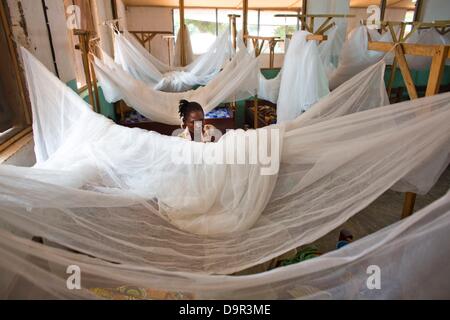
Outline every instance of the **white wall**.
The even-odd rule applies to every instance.
[[[128,29],[127,16],[126,11],[126,7],[123,1],[121,0],[116,0],[117,14],[119,21],[119,26],[121,30],[126,30]]]
[[[160,7],[135,7],[127,6],[127,22],[129,31],[173,31],[173,24],[172,9]],[[164,40],[161,35],[157,35],[151,42],[151,53],[165,63],[169,63],[168,52],[168,47],[167,40]]]
[[[12,23],[12,31],[17,42],[26,48],[32,53],[52,72],[56,74],[51,48],[42,2],[33,0],[24,1],[16,0],[7,0]],[[46,0],[47,12],[55,53],[56,62],[61,79],[66,82],[75,78],[74,63],[70,51],[70,45],[66,26],[63,2],[60,0]]]
[[[364,20],[368,18],[369,14],[367,12],[367,8],[350,8],[349,14],[356,15],[356,17],[348,19],[348,27],[347,29],[349,33],[353,29],[359,25],[360,20]],[[385,16],[384,20],[389,21],[403,21],[407,11],[406,9],[387,8],[385,12]]]
[[[112,20],[113,18],[111,0],[97,0],[93,2],[93,13],[96,26],[96,31],[100,39],[100,48],[110,56],[113,57],[113,52],[112,30],[108,25],[104,25],[105,21]]]
[[[436,20],[450,20],[450,0],[423,0],[423,5],[421,17],[421,21],[430,22]]]

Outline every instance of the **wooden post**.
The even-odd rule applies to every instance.
[[[181,66],[185,66],[186,64],[186,59],[185,38],[185,28],[184,7],[184,0],[179,0],[179,4],[180,24],[180,39],[181,43],[180,48],[180,56],[181,54],[180,62]]]
[[[259,127],[258,118],[258,98],[256,94],[254,97],[254,128],[255,129],[257,129]]]
[[[243,29],[242,27],[243,33],[243,40],[245,44],[246,45],[247,45],[248,27],[248,0],[243,0]]]
[[[444,70],[445,64],[446,59],[449,53],[449,46],[440,45],[435,51],[432,62],[430,70],[429,78],[426,91],[426,96],[431,96],[439,93],[439,89],[443,74]]]
[[[381,0],[380,7],[380,21],[384,21],[386,8],[387,2],[387,0]]]
[[[423,4],[423,0],[417,0],[415,6],[413,21],[416,22],[420,21],[421,19],[421,15]]]
[[[302,0],[302,14],[304,17],[307,13],[307,0]],[[306,28],[306,18],[302,19],[300,19],[301,21],[301,30],[305,30]]]
[[[236,39],[237,37],[237,33],[236,18],[240,16],[233,14],[229,14],[228,16],[229,18],[229,22],[231,30],[232,44],[233,48],[236,49],[237,47],[237,43]]]
[[[90,105],[91,105],[94,111],[96,110],[95,105],[93,91],[92,83],[90,73],[90,65],[88,57],[88,42],[86,38],[88,33],[87,31],[79,30],[74,30],[74,34],[78,36],[79,38],[79,48],[81,52],[83,66],[88,90],[89,98]]]

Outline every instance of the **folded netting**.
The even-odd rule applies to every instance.
[[[348,38],[345,42],[339,60],[339,65],[330,76],[330,89],[333,90],[343,83],[369,66],[370,66],[382,59],[385,54],[384,52],[380,52],[368,50],[369,34],[372,41],[392,42],[392,35],[388,32],[381,35],[368,29],[367,26],[361,25],[352,30],[348,36]]]
[[[156,268],[149,264],[117,264],[75,253],[38,244],[0,229],[0,297],[4,299],[47,299],[51,298],[66,299],[82,298],[95,299],[106,298],[120,294],[123,299],[136,297],[136,292],[141,292],[137,298],[148,299],[303,299],[450,299],[450,251],[448,247],[450,240],[450,193],[408,218],[333,252],[296,264],[250,276],[225,276],[203,275],[186,272],[173,272]],[[69,290],[67,278],[74,272],[66,273],[69,266],[78,267],[81,272],[81,290]],[[131,293],[127,296],[127,287]]]
[[[295,83],[290,82],[291,87],[302,88],[302,94],[297,95],[296,101],[292,99],[291,107],[295,106],[297,100],[303,101],[309,99],[306,95],[316,91],[317,85],[317,80],[323,87],[322,92],[318,97],[311,99],[316,101],[324,94],[328,93],[325,83],[322,69],[305,68],[305,64],[298,61],[306,61],[310,64],[317,63],[317,53],[311,49],[307,50],[306,42],[303,42],[303,36],[298,35],[292,39],[298,44],[302,45],[295,45],[295,52],[288,53],[290,39],[286,38],[285,43],[286,52],[291,58],[285,60],[282,68],[276,77],[272,79],[266,79],[263,74],[260,74],[258,97],[277,104],[279,97],[283,68],[291,69],[290,74],[302,75],[295,78]],[[327,32],[328,40],[321,43],[318,47],[318,53],[322,62],[327,78],[336,69],[344,41],[341,28],[345,26],[344,24],[338,24],[332,28]],[[313,78],[313,81],[304,81],[305,78],[309,80]],[[305,109],[300,106],[299,110]],[[312,71],[314,75],[308,73]]]
[[[277,122],[280,123],[294,119],[307,110],[318,101],[329,93],[329,86],[328,81],[323,63],[320,57],[316,41],[307,41],[308,32],[304,31],[298,31],[293,36],[286,54],[280,82],[279,94],[277,104]]]
[[[115,54],[115,62],[135,78],[144,82],[151,86],[157,90],[172,92],[179,92],[188,90],[197,85],[206,85],[213,77],[217,75],[227,62],[230,60],[231,54],[229,31],[226,31],[221,35],[217,39],[205,54],[202,55],[185,67],[173,67],[165,64],[150,54],[127,30],[123,34],[117,33],[114,40]]]
[[[194,61],[194,55],[191,42],[190,37],[189,29],[186,27],[182,30],[186,31],[184,33],[184,45],[185,63],[189,65],[191,63]],[[177,37],[175,45],[175,51],[174,49],[173,59],[175,66],[181,66],[181,58],[182,50],[181,39],[182,41],[181,33],[182,29],[180,27]]]
[[[0,165],[0,225],[5,229],[30,236],[40,236],[50,243],[94,257],[99,265],[121,264],[115,267],[146,268],[159,271],[204,274],[229,274],[265,262],[290,250],[318,239],[346,221],[403,178],[430,162],[435,173],[443,169],[431,161],[444,152],[448,157],[450,138],[450,93],[335,117],[327,109],[345,108],[350,113],[356,109],[345,104],[365,101],[348,96],[349,102],[330,99],[310,121],[247,131],[230,131],[215,144],[201,144],[142,130],[122,127],[91,111],[87,104],[54,76],[28,52],[22,50],[31,102],[33,106],[37,164],[33,169]],[[214,156],[222,154],[235,160],[254,156],[255,145],[264,154],[265,150],[272,161],[214,162]],[[237,149],[238,143],[229,143],[244,137],[243,149]],[[249,142],[254,134],[259,137],[256,144]]]
[[[95,70],[107,101],[116,102],[122,99],[129,105],[151,120],[175,125],[180,124],[178,111],[179,101],[183,99],[200,103],[206,112],[211,111],[221,103],[234,101],[251,97],[257,92],[258,84],[259,60],[252,57],[244,51],[240,51],[224,68],[224,69],[205,86],[192,91],[174,93],[158,91],[146,83],[135,78],[105,56],[105,62],[95,59]]]

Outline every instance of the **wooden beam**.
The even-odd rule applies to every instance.
[[[304,15],[306,16],[308,9],[307,11],[308,5],[308,0],[302,0],[302,15]],[[306,28],[306,18],[300,18],[300,14],[297,18],[301,23],[301,30],[305,30]]]
[[[243,40],[246,45],[247,43],[246,36],[248,36],[248,0],[243,0],[243,27],[242,27],[244,39]]]
[[[409,216],[413,213],[416,198],[416,194],[415,193],[407,192],[405,195],[404,204],[401,218],[403,219]]]
[[[233,48],[236,49],[237,47],[237,40],[236,42],[237,35],[237,31],[236,18],[241,16],[233,14],[229,14],[228,16],[229,18],[229,22],[231,31],[232,43]]]
[[[432,62],[430,70],[429,78],[426,91],[426,96],[431,96],[439,93],[439,89],[443,74],[445,65],[446,58],[449,54],[449,46],[442,45],[437,48],[434,56]]]
[[[402,48],[405,54],[409,55],[433,57],[435,53],[436,45],[426,45],[418,44],[402,43]],[[391,51],[396,44],[389,42],[376,42],[370,41],[368,44],[368,50],[388,52]],[[447,58],[450,58],[450,52],[447,56]]]
[[[180,24],[180,42],[181,40],[180,49],[180,65],[185,67],[186,63],[186,58],[185,37],[185,25],[184,8],[185,10],[184,4],[184,0],[179,0],[179,4]]]
[[[400,44],[395,48],[396,54],[396,58],[398,62],[398,65],[403,77],[409,96],[411,99],[417,99],[418,97],[417,91],[408,66],[404,53],[402,46],[404,45]]]
[[[421,21],[422,10],[423,6],[423,0],[417,0],[415,6],[414,14],[413,19],[414,23],[415,22]]]
[[[387,0],[381,0],[380,5],[380,21],[384,21],[386,8],[387,2]]]

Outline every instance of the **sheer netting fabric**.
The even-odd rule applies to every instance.
[[[381,96],[378,102],[370,101],[366,90],[350,90],[360,86],[363,80],[375,85],[382,82],[372,75],[385,67],[383,60],[331,93],[295,120],[257,130],[227,132],[216,144],[201,144],[142,130],[122,127],[96,113],[74,92],[62,83],[23,48],[23,58],[33,111],[33,125],[38,163],[32,168],[0,166],[0,263],[3,296],[20,296],[28,293],[38,297],[94,297],[95,288],[116,287],[124,284],[181,293],[193,298],[334,298],[445,297],[449,293],[448,270],[450,253],[438,245],[449,241],[449,196],[407,219],[338,251],[304,263],[257,275],[241,277],[224,276],[269,260],[299,246],[313,242],[337,227],[371,203],[384,192],[405,179],[413,186],[424,192],[435,183],[443,167],[447,166],[450,147],[450,93],[385,106],[372,105],[384,101],[386,94],[378,87],[371,97]],[[383,290],[369,291],[366,286],[368,265],[378,265],[384,271]],[[78,265],[83,273],[83,290],[66,290],[66,270],[69,265]],[[255,150],[262,152],[264,161],[244,161],[255,156]],[[41,245],[30,241],[31,236],[43,237],[47,244]],[[414,178],[425,173],[431,178],[426,181]]]

